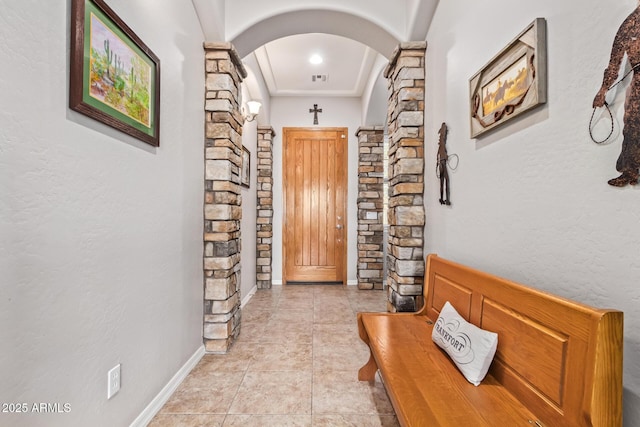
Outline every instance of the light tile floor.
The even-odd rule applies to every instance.
[[[293,427],[318,426],[390,427],[399,425],[383,386],[378,378],[374,384],[357,381],[357,371],[369,358],[368,348],[357,335],[356,313],[360,311],[386,311],[385,291],[360,291],[353,287],[326,285],[288,285],[258,291],[243,309],[240,337],[226,355],[206,355],[182,383],[149,426],[212,427],[225,426]]]

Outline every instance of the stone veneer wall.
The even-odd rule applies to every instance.
[[[423,203],[424,177],[424,114],[425,60],[426,42],[406,42],[397,47],[384,74],[388,80],[390,97],[388,115],[389,151],[389,226],[388,269],[388,310],[393,312],[416,311],[422,304],[422,295],[424,279],[424,236],[425,214]]]
[[[383,290],[383,269],[384,265],[383,252],[383,199],[384,169],[384,127],[360,127],[356,133],[359,145],[358,192],[358,236],[357,240],[358,252],[358,263],[357,272],[358,288],[366,290],[376,289]]]
[[[272,285],[272,256],[273,226],[273,139],[275,136],[275,132],[272,127],[258,127],[257,156],[258,160],[257,171],[257,241],[256,280],[258,289],[270,289]]]
[[[240,175],[243,119],[239,110],[240,83],[248,75],[237,53],[230,43],[204,43],[206,79],[205,122],[205,163],[204,240],[205,247],[204,260],[204,322],[203,337],[206,351],[219,353],[227,351],[240,332],[240,233],[241,208]]]

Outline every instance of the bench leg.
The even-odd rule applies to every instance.
[[[374,358],[371,353],[369,360],[358,372],[358,378],[360,381],[364,381],[375,382],[375,375],[378,369],[377,365]]]
[[[370,357],[367,363],[359,370],[358,375],[358,379],[361,381],[367,381],[371,382],[375,381],[375,375],[378,369],[378,368],[370,348]],[[369,346],[370,342],[369,336],[363,323],[363,313],[357,313],[357,320],[359,335],[363,342]]]

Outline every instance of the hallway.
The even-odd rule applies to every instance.
[[[356,288],[330,285],[302,286],[274,286],[271,290],[259,290],[243,309],[241,336],[227,355],[205,355],[150,424],[151,427],[188,426],[326,426],[390,427],[398,425],[384,388],[379,381],[372,385],[357,381],[357,370],[368,360],[368,351],[357,335],[356,313],[360,311],[386,311],[385,291],[361,291]]]

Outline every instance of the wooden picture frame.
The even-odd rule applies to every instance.
[[[537,18],[528,26],[510,43],[477,73],[470,80],[470,104],[471,138],[477,137],[540,105],[547,102],[547,65],[546,42],[546,20],[542,18]]]
[[[242,146],[242,159],[240,171],[240,183],[243,187],[250,188],[250,178],[251,162],[251,158],[250,151],[244,146]]]
[[[70,108],[156,147],[159,147],[160,111],[160,60],[103,0],[72,0],[71,19],[71,39],[69,101]]]

